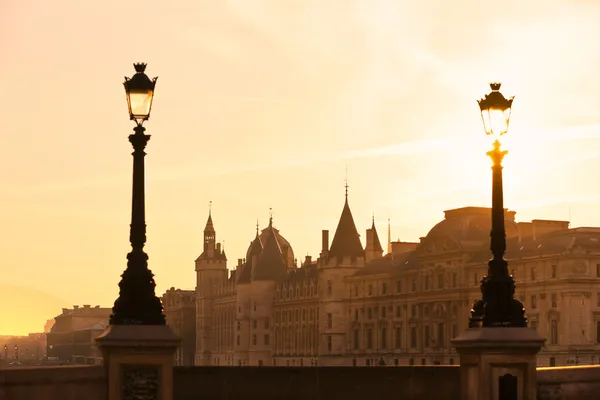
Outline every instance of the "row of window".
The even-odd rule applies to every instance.
[[[319,318],[319,308],[301,309],[294,309],[275,311],[274,314],[275,323],[296,322],[305,321],[307,320],[312,321]]]
[[[423,282],[423,290],[438,289],[443,289],[449,287],[447,280],[446,274],[442,273],[437,275],[436,286],[434,286],[429,275],[425,275]],[[366,296],[387,295],[394,294],[389,290],[387,282],[381,282],[379,286],[380,290],[377,293],[375,285],[371,283],[367,285]],[[361,292],[358,284],[354,284],[351,290],[350,297],[360,297]],[[402,280],[399,280],[395,282],[395,293],[398,294],[403,292]],[[458,284],[457,273],[452,273],[450,287],[456,288]],[[413,278],[411,281],[411,292],[417,292],[417,279]]]
[[[359,350],[363,348],[371,350],[376,347],[379,349],[389,349],[388,338],[388,328],[384,326],[379,328],[378,342],[375,344],[374,332],[376,331],[372,328],[368,328],[364,329],[364,341],[361,347],[361,331],[358,327],[353,330],[353,350]],[[429,325],[422,326],[422,342],[423,347],[444,347],[446,344],[446,323],[434,324],[435,334]],[[395,327],[393,330],[393,348],[398,349],[402,348],[402,327]],[[409,332],[409,344],[411,348],[417,348],[419,344],[417,327],[410,327]],[[458,335],[458,327],[454,323],[451,327],[451,337],[454,338]]]
[[[311,297],[315,296],[318,292],[318,286],[311,285],[309,286],[303,285],[301,290],[299,286],[295,289],[279,289],[277,292],[277,299],[281,301],[284,300],[289,300],[293,298],[302,298],[307,296]]]
[[[389,305],[387,306],[382,306],[366,307],[366,316],[367,320],[376,319],[385,319],[393,316],[393,318],[402,318],[402,305]],[[418,318],[418,304],[411,304],[410,309],[410,318]],[[363,308],[356,308],[354,311],[354,321],[359,321],[359,312],[364,315],[365,309]],[[422,308],[424,317],[428,317],[430,314],[430,306],[424,305]],[[454,303],[451,307],[451,316],[456,316],[458,311],[458,306]],[[441,311],[437,310],[439,314]]]

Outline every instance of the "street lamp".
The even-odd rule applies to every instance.
[[[18,361],[19,357],[18,349],[18,345],[16,343],[14,347],[15,355],[15,360]]]
[[[148,257],[144,250],[146,239],[145,211],[144,150],[151,135],[144,134],[145,129],[142,125],[144,121],[149,119],[155,86],[157,78],[150,80],[144,72],[147,64],[143,63],[134,64],[136,73],[131,79],[125,78],[124,86],[126,93],[130,119],[136,121],[133,134],[128,137],[133,146],[133,177],[132,212],[130,230],[130,241],[132,248],[131,252],[127,255],[128,262],[119,284],[120,294],[114,304],[110,318],[110,325],[166,325],[165,318],[160,300],[155,294],[155,283],[152,272],[148,268]]]
[[[500,136],[507,134],[513,97],[507,99],[499,92],[501,83],[490,83],[492,91],[482,99],[478,101],[480,108],[486,134],[494,137],[493,149],[487,153],[493,162],[492,169],[493,173],[492,188],[492,207],[491,248],[492,258],[488,263],[488,273],[483,278],[480,283],[482,298],[473,305],[469,327],[527,327],[527,321],[523,304],[514,298],[515,288],[515,282],[513,278],[508,272],[508,263],[504,258],[506,247],[504,216],[502,172],[502,161],[507,152],[501,149]]]
[[[8,347],[6,343],[4,346],[4,355],[5,363],[7,363],[8,357]]]

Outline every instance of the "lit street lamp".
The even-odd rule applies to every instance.
[[[144,121],[149,119],[157,77],[151,80],[144,72],[147,64],[139,63],[134,65],[136,73],[131,79],[126,77],[124,84],[126,93],[130,119],[136,121],[133,134],[128,137],[133,146],[133,177],[132,212],[130,230],[130,241],[132,248],[131,252],[127,255],[128,262],[119,284],[120,294],[114,304],[110,318],[110,325],[166,325],[165,318],[160,300],[155,294],[155,285],[153,274],[148,268],[148,257],[144,250],[146,239],[145,208],[145,194],[144,149],[151,136],[144,134],[145,129],[142,125]]]
[[[527,327],[527,321],[523,304],[514,298],[515,288],[515,282],[513,278],[508,272],[508,263],[504,258],[506,247],[503,198],[502,161],[507,152],[501,149],[500,137],[507,133],[510,117],[513,97],[506,99],[499,91],[501,83],[490,83],[491,91],[485,98],[478,101],[480,108],[486,134],[494,137],[493,149],[487,153],[493,162],[492,169],[493,173],[492,186],[492,207],[491,248],[492,258],[488,263],[488,273],[483,278],[480,283],[482,298],[473,305],[469,327]]]
[[[14,347],[15,355],[15,360],[18,361],[19,357],[18,349],[18,345],[16,343]]]

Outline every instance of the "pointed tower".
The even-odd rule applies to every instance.
[[[209,214],[204,231],[204,241],[203,256],[204,254],[208,257],[214,257],[214,252],[216,248],[216,233],[214,229],[214,225],[212,219],[212,214],[209,208]]]
[[[328,366],[347,365],[347,361],[343,356],[346,351],[345,344],[350,342],[348,327],[350,323],[349,318],[348,303],[343,300],[346,293],[345,278],[355,273],[363,267],[365,262],[365,253],[360,240],[348,202],[348,186],[346,183],[346,196],[341,216],[330,247],[326,244],[327,234],[323,232],[323,250],[318,262],[318,274],[319,300],[318,304],[319,328],[319,365]]]
[[[383,257],[383,251],[376,229],[373,216],[372,220],[372,224],[371,228],[367,229],[366,232],[365,260],[367,262]]]
[[[391,254],[392,253],[391,236],[391,225],[389,217],[388,220],[388,229],[387,250],[387,254]]]
[[[348,202],[347,184],[345,201],[341,216],[330,248],[328,254],[329,261],[332,261],[338,264],[342,263],[347,258],[354,260],[365,255],[360,240],[360,236],[357,230]]]
[[[196,318],[197,324],[196,341],[196,365],[211,365],[211,355],[213,351],[212,330],[212,322],[213,312],[212,308],[215,290],[220,286],[224,284],[228,279],[227,260],[224,252],[221,248],[221,244],[216,242],[216,234],[213,223],[211,210],[209,208],[209,216],[204,231],[203,251],[199,257],[195,260],[195,268],[197,277],[196,292]]]
[[[256,234],[247,251],[245,263],[237,283],[236,294],[236,310],[236,342],[234,358],[237,365],[259,366],[264,365],[272,365],[271,342],[272,335],[271,328],[272,324],[271,317],[273,313],[272,307],[274,302],[277,283],[286,278],[288,265],[291,265],[290,257],[293,261],[293,251],[288,241],[280,235],[279,231],[273,226],[273,219],[271,214],[268,227],[259,232],[258,223]]]

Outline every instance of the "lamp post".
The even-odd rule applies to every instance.
[[[148,268],[148,257],[144,250],[146,239],[145,206],[144,150],[150,136],[145,134],[145,129],[142,125],[150,116],[155,86],[157,78],[151,79],[144,73],[147,63],[138,63],[133,65],[137,73],[131,78],[125,77],[124,83],[129,111],[130,119],[135,121],[134,134],[129,136],[129,140],[133,146],[133,178],[132,211],[130,230],[130,241],[132,248],[131,252],[127,255],[128,262],[119,284],[120,294],[114,304],[110,318],[110,325],[166,325],[165,318],[160,300],[155,294],[155,283],[152,272]]]
[[[501,83],[490,83],[492,91],[482,99],[478,101],[486,134],[494,137],[493,149],[487,153],[493,162],[492,169],[493,173],[492,186],[492,209],[491,248],[492,258],[488,263],[488,273],[483,278],[480,283],[482,298],[473,305],[469,324],[470,328],[485,327],[527,327],[527,321],[523,304],[514,298],[515,288],[515,282],[513,278],[508,272],[508,263],[504,258],[506,247],[504,216],[502,172],[502,161],[507,152],[501,149],[500,137],[507,133],[510,117],[513,97],[506,99],[500,92]]]
[[[18,349],[18,345],[16,343],[14,347],[15,355],[15,360],[18,361],[19,357]]]

